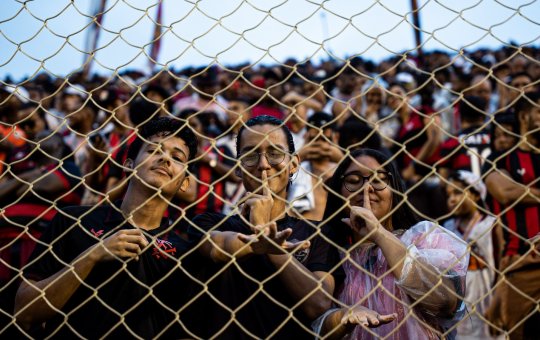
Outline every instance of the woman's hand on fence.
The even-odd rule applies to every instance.
[[[341,320],[341,325],[349,325],[353,326],[360,325],[366,327],[375,328],[385,324],[387,324],[395,320],[397,316],[396,313],[385,315],[381,315],[374,311],[363,306],[356,306],[352,308],[343,308],[343,316]]]

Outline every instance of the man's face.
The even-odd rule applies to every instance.
[[[65,94],[63,97],[63,108],[66,113],[71,113],[78,110],[82,105],[82,99],[80,96],[71,94]]]
[[[540,142],[540,103],[536,103],[537,106],[533,107],[530,111],[530,118],[528,131],[534,131],[532,134],[534,138],[535,138],[537,142],[537,147]]]
[[[520,132],[522,136],[526,134],[532,136],[536,141],[536,145],[538,148],[540,141],[540,103],[536,101],[536,106],[528,110],[524,111],[518,113],[518,117],[520,124]]]
[[[510,101],[514,101],[521,93],[522,90],[525,94],[526,93],[534,92],[534,86],[531,86],[532,80],[526,75],[521,75],[511,80],[510,84],[511,88],[507,91],[509,92]]]
[[[486,79],[484,80],[480,80],[473,84],[471,90],[471,94],[475,96],[479,97],[485,100],[487,102],[485,103],[490,103],[491,96],[492,90],[491,83]]]
[[[290,155],[286,136],[281,127],[270,125],[259,125],[244,129],[242,133],[240,143],[239,158],[242,174],[243,183],[247,191],[255,193],[261,193],[261,184],[262,172],[266,171],[270,190],[279,197],[285,198],[287,185],[289,181],[290,175],[296,172],[298,164],[298,157]],[[249,156],[253,156],[257,153],[261,153],[258,160],[254,165],[243,165]],[[270,159],[277,160],[279,155],[283,155],[283,160],[272,165]]]
[[[320,128],[309,128],[306,134],[306,142],[314,141],[314,140],[318,142],[324,142],[328,143],[328,141],[334,141],[334,133],[332,129],[330,128],[325,128],[322,133],[322,135],[320,132]]]
[[[153,136],[149,139],[152,143],[145,143],[139,152],[136,159],[132,163],[137,175],[134,179],[139,181],[144,185],[154,190],[161,189],[164,197],[171,198],[180,190],[185,191],[189,183],[186,173],[189,156],[189,149],[184,140],[178,137],[164,136]]]
[[[350,95],[353,93],[357,86],[356,77],[354,74],[341,74],[337,80],[336,85],[341,93],[345,95]]]
[[[231,101],[227,108],[227,121],[228,125],[234,127],[236,131],[241,127],[242,123],[246,122],[249,118],[249,112],[247,103],[240,101]]]

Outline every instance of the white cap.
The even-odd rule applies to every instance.
[[[485,200],[487,194],[487,190],[486,185],[485,185],[480,177],[469,171],[462,170],[458,170],[457,173],[459,177],[459,179],[463,181],[469,185],[474,190],[479,193],[482,200]]]
[[[24,87],[20,86],[4,85],[3,90],[11,94],[12,94],[23,103],[25,104],[29,102],[30,97],[29,93]]]
[[[82,85],[76,84],[72,84],[74,85],[70,85],[65,89],[64,89],[63,93],[67,95],[76,95],[82,98],[82,99],[86,99],[88,95],[85,89]]]

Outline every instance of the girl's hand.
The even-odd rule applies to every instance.
[[[391,322],[395,320],[398,315],[395,313],[387,315],[382,315],[372,310],[362,306],[357,306],[351,309],[343,308],[343,316],[341,320],[341,325],[360,325],[366,327],[374,328]]]
[[[355,206],[351,207],[350,212],[350,217],[341,220],[350,227],[351,227],[354,232],[358,233],[361,238],[367,237],[371,241],[377,243],[377,240],[384,228],[372,212],[369,197],[369,185],[365,185],[364,190],[363,207]]]

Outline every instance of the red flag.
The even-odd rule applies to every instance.
[[[160,0],[157,6],[157,10],[153,35],[152,40],[150,47],[149,62],[149,67],[152,72],[157,62],[161,45],[162,25],[163,1],[164,0]]]
[[[100,33],[101,23],[102,25],[107,0],[93,0],[92,5],[91,14],[93,18],[93,22],[89,25],[87,34],[85,51],[87,54],[84,58],[83,62],[85,63],[83,72],[85,76],[88,76],[96,51]]]

